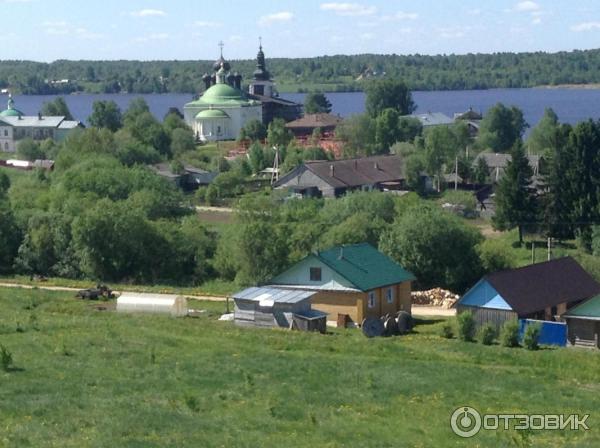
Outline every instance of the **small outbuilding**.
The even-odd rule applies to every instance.
[[[598,295],[576,307],[573,308],[562,316],[567,323],[567,337],[569,345],[578,346],[591,347],[600,348],[600,295]]]
[[[316,294],[310,291],[264,287],[251,287],[235,294],[233,298],[235,303],[234,314],[234,324],[241,326],[294,328],[307,331],[317,331],[324,332],[326,327],[326,318],[327,314],[311,309],[311,298]]]
[[[558,259],[531,265],[516,269],[505,270],[487,275],[458,300],[454,306],[459,314],[468,310],[472,312],[478,324],[491,323],[499,328],[506,320],[517,319],[530,319],[548,321],[556,321],[571,308],[600,293],[600,286],[571,256]]]
[[[142,313],[169,314],[174,317],[182,317],[188,315],[188,306],[186,298],[178,295],[158,294],[136,293],[123,293],[118,297],[116,308],[117,312],[134,313]]]

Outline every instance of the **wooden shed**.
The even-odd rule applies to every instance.
[[[576,346],[591,347],[600,348],[600,294],[565,313],[563,317],[567,324],[567,337],[569,345]]]
[[[311,299],[315,294],[314,292],[301,290],[266,287],[251,287],[233,295],[235,304],[234,313],[234,324],[241,326],[294,328],[307,331],[325,331],[327,313],[311,310]]]
[[[546,321],[553,321],[580,303],[600,293],[600,286],[571,256],[527,266],[521,268],[502,271],[487,275],[465,294],[459,300],[455,305],[457,312],[472,311],[478,324],[489,323],[499,327],[508,319],[534,319]]]

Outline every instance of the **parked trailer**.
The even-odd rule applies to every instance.
[[[122,293],[117,300],[116,312],[133,313],[142,313],[165,314],[169,314],[174,317],[182,317],[188,315],[188,306],[186,297],[176,295],[158,294],[136,293]]]

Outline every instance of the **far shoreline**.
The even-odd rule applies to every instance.
[[[412,90],[413,93],[418,92],[447,92],[451,91],[460,92],[478,91],[501,90],[543,89],[552,90],[557,90],[561,89],[570,90],[600,90],[600,83],[590,83],[588,84],[571,84],[543,85],[527,87],[494,87],[474,89],[449,89],[427,90]],[[96,92],[79,91],[68,93],[54,93],[26,94],[15,92],[12,94],[22,96],[45,96],[52,97],[61,96],[66,97],[70,96],[91,95],[99,95],[97,96],[108,95],[124,96],[131,95],[158,95],[162,96],[175,95],[198,95],[198,92],[193,93],[187,92],[144,92],[119,92],[112,93]],[[326,94],[353,93],[364,93],[363,89],[334,90],[312,89],[302,89],[302,91],[295,91],[292,89],[284,89],[279,91],[280,94],[287,94],[298,95],[307,94],[313,92],[322,92]],[[0,92],[0,96],[5,96],[9,94],[8,92]]]

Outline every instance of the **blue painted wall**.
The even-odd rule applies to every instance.
[[[520,329],[519,334],[521,341],[522,341],[525,330],[527,326],[536,323],[541,323],[541,331],[538,343],[545,345],[549,345],[566,346],[567,336],[567,326],[565,323],[559,322],[542,321],[526,319],[519,319]]]
[[[512,311],[511,307],[492,286],[486,279],[482,279],[464,295],[460,299],[457,304],[458,305],[470,306],[477,307]]]

